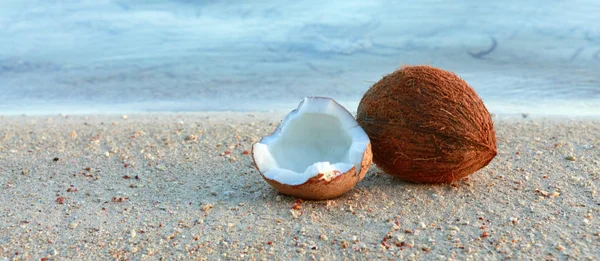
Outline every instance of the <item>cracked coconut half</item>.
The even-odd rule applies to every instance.
[[[298,108],[289,113],[271,135],[263,137],[260,142],[254,144],[252,153],[255,165],[265,180],[283,194],[308,199],[320,200],[337,197],[354,187],[359,181],[363,179],[372,161],[372,157],[370,141],[367,135],[354,118],[346,109],[332,99],[320,97],[307,97],[300,104]]]

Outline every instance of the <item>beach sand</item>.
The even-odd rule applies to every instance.
[[[0,260],[127,260],[186,260],[190,259],[229,260],[307,260],[358,259],[362,260],[401,259],[428,260],[563,259],[600,260],[600,121],[596,118],[569,119],[495,116],[499,153],[489,166],[454,184],[424,185],[407,183],[382,173],[373,165],[365,179],[349,192],[334,200],[299,202],[294,198],[281,195],[264,182],[252,165],[251,144],[273,131],[284,113],[216,113],[111,115],[89,116],[0,116],[0,195],[1,207],[0,230]],[[295,203],[302,208],[293,209]]]

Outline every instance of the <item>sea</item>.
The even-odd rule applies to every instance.
[[[278,112],[291,110],[306,96],[324,96],[333,98],[354,112],[364,92],[382,77],[405,65],[426,64],[455,72],[474,88],[492,113],[580,116],[600,115],[600,0],[507,0],[491,1],[469,0],[458,1],[448,0],[393,1],[383,0],[307,1],[129,0],[0,0],[0,115],[82,114],[215,111]]]

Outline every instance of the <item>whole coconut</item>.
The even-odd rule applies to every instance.
[[[383,171],[406,181],[426,183],[438,183],[451,182],[471,174],[487,165],[497,154],[496,138],[490,114],[474,90],[463,80],[451,72],[428,66],[405,66],[380,80],[365,93],[358,107],[357,121],[368,135],[372,143],[373,161]]]

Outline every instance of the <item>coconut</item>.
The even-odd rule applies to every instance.
[[[298,107],[287,115],[272,134],[264,137],[257,143],[253,145],[252,155],[256,166],[265,181],[283,194],[301,198],[317,200],[334,198],[348,191],[363,179],[371,163],[372,157],[370,141],[367,135],[347,110],[332,99],[320,97],[306,97]]]
[[[453,73],[429,66],[405,66],[389,75],[385,76],[365,93],[358,107],[357,120],[368,135],[373,145],[373,161],[382,171],[407,181],[425,183],[438,183],[451,182],[471,174],[487,165],[497,154],[496,138],[491,117],[483,102],[467,83]]]

